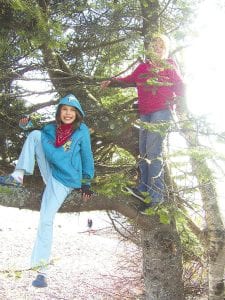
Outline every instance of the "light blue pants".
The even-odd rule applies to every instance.
[[[44,182],[45,182],[46,186],[42,198],[40,213],[40,217],[36,240],[34,246],[31,259],[31,267],[39,267],[44,271],[46,264],[48,264],[51,252],[52,241],[53,233],[53,223],[56,212],[57,212],[67,196],[73,189],[65,186],[56,180],[52,175],[51,169],[43,151],[41,140],[41,131],[33,130],[28,136],[25,142],[18,160],[16,167],[16,169],[20,169],[24,170],[26,175],[30,175],[33,174],[35,162],[35,156]]]
[[[140,173],[140,183],[137,187],[139,191],[144,192],[148,192],[152,201],[151,204],[156,204],[163,201],[164,189],[164,177],[162,155],[162,149],[163,141],[166,135],[165,133],[161,134],[158,132],[152,132],[148,129],[140,128],[139,135],[139,150],[141,158],[139,165]],[[145,115],[140,115],[140,121],[144,122],[156,124],[161,122],[165,122],[170,120],[172,115],[170,110],[163,110],[155,112]]]

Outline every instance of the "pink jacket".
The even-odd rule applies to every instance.
[[[137,88],[138,96],[138,106],[140,114],[146,114],[157,111],[167,109],[173,109],[175,96],[184,96],[184,85],[175,64],[172,59],[168,59],[165,63],[166,67],[160,69],[158,66],[158,68],[148,61],[139,64],[135,70],[129,75],[125,77],[119,78],[113,78],[118,82],[130,84],[135,84]]]

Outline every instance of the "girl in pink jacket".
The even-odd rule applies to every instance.
[[[118,85],[125,87],[128,86],[136,86],[138,94],[138,108],[140,115],[140,121],[155,124],[162,122],[164,123],[170,121],[172,116],[171,113],[175,107],[175,100],[177,96],[184,97],[184,85],[181,77],[173,60],[168,58],[169,48],[169,41],[167,37],[163,35],[159,35],[151,41],[150,46],[147,51],[147,57],[150,57],[144,62],[139,64],[135,70],[128,76],[120,78],[114,78],[101,84],[102,88]],[[148,194],[149,203],[144,205],[144,209],[158,204],[164,201],[164,179],[162,153],[162,147],[165,136],[156,131],[151,131],[140,126],[139,139],[139,150],[141,159],[139,163],[140,173],[140,181],[137,187],[127,187],[127,190],[140,200],[145,200],[146,194]]]

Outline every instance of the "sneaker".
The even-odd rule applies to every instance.
[[[131,194],[140,200],[144,202],[145,198],[141,192],[136,188],[126,187],[126,190]]]
[[[36,279],[32,282],[32,286],[41,288],[46,287],[47,287],[47,281],[45,276],[43,275],[37,275]]]
[[[22,183],[21,183],[18,181],[14,179],[15,178],[10,175],[6,175],[8,176],[0,176],[0,185],[8,186],[21,187],[22,187]]]

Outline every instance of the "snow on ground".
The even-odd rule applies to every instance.
[[[132,257],[131,252],[136,253],[136,248],[133,244],[122,241],[112,228],[111,224],[107,216],[104,212],[96,212],[76,214],[57,214],[54,225],[54,234],[52,254],[52,263],[49,268],[48,275],[48,287],[43,289],[38,289],[31,286],[32,281],[36,275],[35,271],[29,270],[29,265],[32,248],[36,234],[39,216],[39,212],[9,208],[0,206],[0,238],[1,242],[0,253],[0,300],[37,300],[60,299],[70,300],[91,299],[97,300],[114,299],[142,299],[141,266],[140,258],[136,266],[128,257]],[[87,222],[88,217],[93,220],[93,224],[92,231],[88,231]]]

